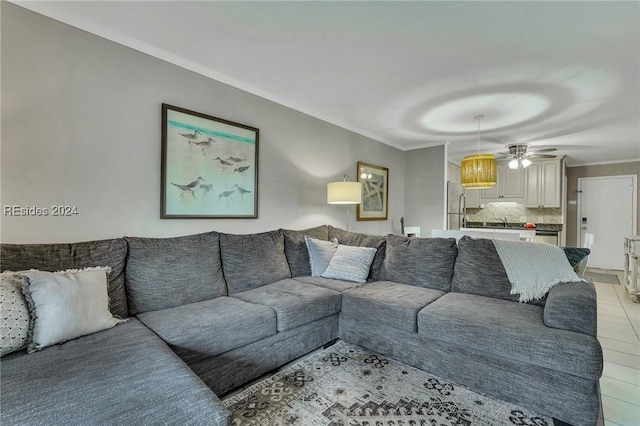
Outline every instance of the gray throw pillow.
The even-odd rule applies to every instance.
[[[380,280],[389,281],[443,291],[450,291],[452,278],[457,255],[456,240],[452,238],[411,238],[394,235],[387,236],[386,254],[380,275]]]
[[[63,270],[103,266],[112,268],[108,279],[109,306],[112,314],[120,318],[124,318],[128,316],[124,269],[127,252],[127,244],[123,238],[116,239],[70,243],[48,244],[0,244],[1,270],[20,271],[34,269],[53,272]]]
[[[272,231],[263,233],[241,235],[227,234],[220,233],[220,245],[224,275],[228,286],[229,294],[233,294],[263,286],[287,278],[291,278],[291,274],[284,250],[284,237],[282,231]]]
[[[340,244],[352,246],[377,248],[376,254],[372,263],[369,274],[368,281],[375,281],[379,280],[380,271],[385,257],[386,240],[385,236],[373,235],[348,231],[329,225],[329,233],[328,238],[332,241],[335,237]]]
[[[288,262],[292,277],[303,276],[307,276],[311,275],[310,262],[308,250],[305,243],[305,235],[320,240],[328,240],[328,225],[322,225],[317,227],[301,230],[292,230],[280,229],[284,236],[284,247],[286,258]]]
[[[316,277],[321,276],[324,271],[326,270],[338,247],[338,243],[336,239],[332,241],[327,241],[315,239],[305,235],[305,241],[309,256],[311,275]]]
[[[339,245],[332,259],[324,272],[321,276],[327,278],[363,283],[367,281],[371,265],[376,254],[376,249],[367,247],[359,247],[343,245]]]
[[[159,310],[206,300],[226,295],[227,291],[220,260],[219,235],[216,231],[201,234],[171,238],[145,238],[125,237],[129,247],[126,268],[127,291],[130,314],[135,315],[143,312]]]

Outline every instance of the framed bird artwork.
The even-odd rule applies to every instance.
[[[259,129],[252,127],[167,104],[162,104],[161,203],[161,219],[208,218],[258,218],[258,161]]]

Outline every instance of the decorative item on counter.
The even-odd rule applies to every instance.
[[[525,228],[530,229],[536,228],[536,225],[533,223],[526,223],[524,226]]]

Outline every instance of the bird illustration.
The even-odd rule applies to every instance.
[[[246,181],[246,171],[251,167],[249,166],[244,166],[234,169],[233,174],[234,174],[237,172],[243,175]]]
[[[184,194],[188,192],[188,193],[192,193],[191,194],[195,200],[195,195],[191,187],[187,185],[182,185],[171,182],[173,185],[177,187],[180,191],[180,198],[184,200]]]
[[[187,139],[188,142],[194,141],[202,134],[197,130],[195,130],[193,134],[189,133],[183,134],[180,133],[179,135]]]
[[[227,207],[229,204],[229,200],[231,199],[231,195],[235,192],[235,190],[231,190],[229,191],[225,191],[220,194],[219,195],[219,202],[221,198],[226,198],[227,200]]]
[[[210,148],[211,148],[212,143],[216,143],[218,142],[211,138],[207,138],[209,139],[205,141],[189,141],[190,144],[193,144],[199,146],[203,154],[203,156],[206,156],[206,150]]]
[[[252,191],[246,189],[241,187],[237,184],[234,184],[233,187],[235,187],[241,195],[241,199],[243,199],[243,195],[246,193],[251,193]]]
[[[218,156],[217,158],[213,159],[213,161],[218,161],[219,165],[220,164],[222,171],[223,174],[227,167],[232,165],[232,164],[222,159]]]
[[[213,187],[213,185],[211,184],[202,184],[198,186],[202,189],[203,198],[206,198],[206,194],[211,191],[212,191]]]
[[[190,188],[194,188],[198,185],[200,181],[205,181],[205,179],[199,176],[198,177],[195,181],[194,181],[188,184],[187,186]]]
[[[246,161],[246,159],[239,158],[231,156],[230,157],[226,159],[226,161],[231,162],[237,163]]]

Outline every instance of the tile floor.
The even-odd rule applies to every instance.
[[[598,338],[603,349],[604,361],[603,375],[600,381],[600,387],[602,402],[602,416],[604,425],[640,426],[640,304],[633,303],[629,294],[622,285],[595,282],[598,306]],[[594,272],[618,275],[619,281],[623,283],[622,271],[589,269]]]

